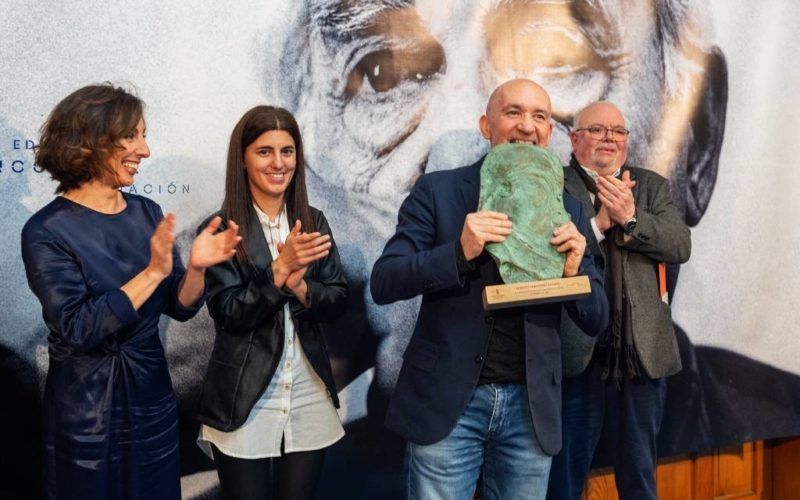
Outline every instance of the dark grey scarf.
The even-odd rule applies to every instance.
[[[624,280],[623,265],[627,250],[619,246],[624,237],[624,231],[620,226],[614,225],[605,232],[605,238],[602,243],[606,253],[608,271],[605,274],[605,288],[609,303],[613,305],[610,325],[603,340],[606,347],[607,356],[606,363],[602,376],[603,380],[612,379],[619,388],[623,375],[631,379],[637,378],[640,374],[640,363],[634,345],[631,315],[631,305],[627,295],[627,287]],[[596,213],[600,207],[600,202],[596,195],[597,189],[594,179],[582,168],[573,155],[570,162],[570,167],[574,169],[581,179],[588,190],[595,195],[594,207]],[[620,171],[620,175],[627,169],[624,165]]]

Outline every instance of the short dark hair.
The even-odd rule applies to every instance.
[[[47,171],[58,184],[55,193],[62,193],[76,188],[85,183],[108,174],[115,175],[106,161],[118,146],[120,140],[134,132],[139,121],[143,116],[144,103],[127,90],[107,83],[96,85],[89,85],[74,91],[57,104],[41,128],[39,141],[35,154],[35,163]]]
[[[240,227],[240,234],[246,237],[252,220],[256,220],[252,196],[250,192],[247,170],[244,161],[244,155],[246,148],[263,134],[275,130],[285,131],[291,136],[295,144],[296,158],[295,173],[286,191],[285,198],[287,218],[290,222],[299,218],[304,232],[316,232],[316,225],[311,213],[306,187],[304,153],[302,140],[299,127],[293,115],[285,109],[279,107],[259,105],[246,112],[235,126],[231,134],[228,152],[225,187],[225,195],[222,206],[226,217],[237,222]],[[237,258],[242,262],[247,263],[251,262],[244,245],[240,244],[237,250]]]

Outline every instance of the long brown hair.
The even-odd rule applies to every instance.
[[[296,162],[295,173],[285,193],[287,219],[291,222],[300,219],[304,233],[316,231],[316,225],[312,216],[306,188],[303,144],[298,124],[292,114],[283,108],[261,105],[253,108],[246,112],[233,129],[230,139],[227,162],[225,192],[222,208],[226,217],[237,222],[240,227],[239,234],[247,238],[251,225],[258,220],[253,205],[253,199],[250,191],[247,171],[244,161],[244,155],[246,148],[265,132],[276,130],[286,131],[294,139],[296,154]],[[246,250],[243,239],[237,250],[237,258],[244,263],[251,263],[252,261]]]
[[[39,141],[35,154],[35,163],[47,171],[58,184],[55,193],[62,193],[77,188],[85,183],[108,175],[115,176],[115,170],[107,164],[109,156],[118,148],[121,139],[132,134],[143,115],[144,104],[140,99],[124,89],[107,83],[82,87],[66,97],[57,104],[41,128]]]

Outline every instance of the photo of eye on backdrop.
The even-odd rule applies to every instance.
[[[664,265],[664,285],[682,369],[669,377],[657,453],[663,457],[751,441],[800,435],[800,338],[793,330],[800,320],[794,297],[800,285],[800,231],[792,221],[800,206],[796,192],[800,176],[791,159],[800,157],[797,85],[800,69],[785,62],[800,59],[796,37],[800,17],[778,0],[750,3],[715,0],[602,1],[440,0],[249,0],[232,4],[200,0],[189,5],[148,0],[133,5],[117,2],[46,3],[25,1],[4,4],[0,28],[0,205],[5,236],[0,243],[0,292],[4,304],[0,320],[0,384],[9,409],[1,419],[10,436],[0,475],[28,492],[41,489],[42,393],[48,368],[48,331],[39,302],[29,288],[22,259],[20,232],[30,217],[54,199],[57,183],[33,161],[42,123],[61,98],[86,85],[112,82],[143,100],[149,152],[120,191],[149,198],[177,216],[176,241],[185,263],[199,224],[220,209],[225,192],[226,158],[231,130],[246,110],[264,104],[288,109],[301,128],[308,202],[326,214],[349,288],[344,315],[321,325],[340,406],[337,411],[346,434],[327,451],[317,496],[349,491],[347,498],[401,498],[404,491],[404,441],[383,426],[386,413],[421,306],[421,297],[378,306],[369,292],[372,269],[398,225],[398,211],[420,176],[474,164],[491,150],[478,124],[493,90],[511,79],[530,79],[548,91],[552,108],[552,134],[546,149],[560,166],[568,166],[574,146],[570,134],[627,144],[627,166],[649,170],[666,179],[674,206],[691,232],[691,257],[686,263]],[[181,487],[184,498],[215,498],[218,488],[214,464],[196,444],[200,423],[196,420],[203,379],[214,342],[214,324],[205,307],[185,323],[162,315],[158,326],[178,406]],[[624,127],[577,123],[577,113],[597,100],[612,103],[624,117]],[[535,187],[516,196],[539,196]]]

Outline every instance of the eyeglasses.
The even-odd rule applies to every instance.
[[[575,129],[574,132],[587,131],[592,139],[601,140],[605,138],[609,133],[612,140],[619,142],[625,141],[629,135],[629,131],[623,127],[617,127],[609,128],[598,125],[593,125],[588,127]]]

